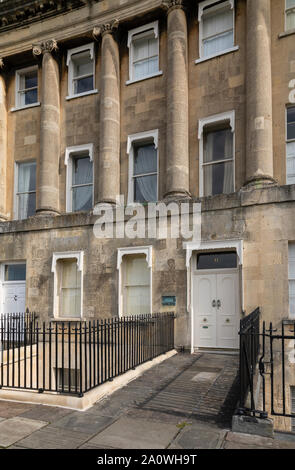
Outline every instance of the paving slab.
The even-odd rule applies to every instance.
[[[248,448],[271,449],[295,449],[295,442],[289,441],[284,441],[277,439],[270,438],[254,435],[246,434],[242,433],[228,432],[225,439],[224,448],[232,448],[232,449],[241,447],[242,448]]]
[[[21,403],[5,401],[0,401],[0,417],[8,419],[20,415],[26,411],[30,410],[34,405]]]
[[[48,423],[52,423],[60,419],[65,416],[73,413],[73,410],[63,408],[53,407],[41,405],[37,405],[21,414],[22,417],[44,421]]]
[[[227,432],[222,430],[216,427],[211,427],[205,424],[201,423],[194,423],[192,424],[186,424],[183,428],[180,433],[173,442],[174,445],[177,445],[177,448],[186,449],[213,449],[220,448]]]
[[[114,421],[114,418],[106,416],[101,416],[95,413],[92,413],[91,410],[87,412],[75,412],[62,418],[54,423],[53,426],[55,427],[67,429],[79,432],[94,435],[92,434],[96,434],[104,429]]]
[[[135,419],[142,419],[164,423],[172,424],[178,426],[182,425],[183,423],[187,422],[187,418],[184,416],[175,415],[158,411],[150,410],[145,408],[143,409],[137,408],[133,408],[127,411],[126,416]]]
[[[54,427],[50,425],[32,434],[26,438],[16,443],[20,446],[31,449],[73,449],[77,448],[86,442],[92,436],[89,434],[78,432],[68,429]]]
[[[0,447],[8,447],[27,436],[33,433],[43,427],[47,425],[47,423],[42,421],[32,420],[26,418],[20,417],[14,417],[0,422]]]
[[[141,419],[135,419],[127,417],[120,418],[113,424],[89,441],[89,445],[113,447],[117,449],[163,449],[167,447],[179,431],[179,429],[174,425]]]

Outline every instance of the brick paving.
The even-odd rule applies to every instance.
[[[237,381],[238,355],[199,353],[194,355],[186,354],[178,354],[155,366],[147,371],[141,376],[84,412],[75,411],[54,407],[0,401],[0,447],[12,449],[37,449],[48,448],[73,449],[77,448],[86,449],[153,449],[188,449],[285,448],[295,448],[295,440],[290,437],[286,441],[282,435],[279,439],[269,439],[230,432],[231,418],[238,400],[238,385]]]

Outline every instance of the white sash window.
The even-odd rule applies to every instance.
[[[295,318],[295,243],[291,243],[293,244],[289,244],[289,314],[290,318]]]
[[[15,169],[15,183],[16,187],[15,200],[15,218],[19,220],[27,218],[34,215],[36,211],[36,162],[28,162],[24,163],[17,163]]]
[[[286,30],[294,29],[295,27],[295,0],[285,0],[286,4],[285,9],[285,16],[286,26]]]
[[[287,108],[287,131],[286,152],[286,184],[295,184],[295,107]]]

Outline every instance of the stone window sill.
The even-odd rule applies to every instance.
[[[148,75],[144,77],[138,79],[130,80],[126,81],[126,85],[131,85],[129,84],[135,83],[149,79],[155,77],[163,75],[163,73],[164,72],[160,71],[153,74],[149,75]]]
[[[14,112],[22,110],[31,108],[40,106],[42,104],[39,102],[35,103],[29,105],[26,105],[18,107],[14,107],[9,110],[12,112]]]
[[[288,30],[283,32],[278,35],[278,38],[281,39],[288,36],[295,34],[295,28]]]
[[[93,89],[95,90],[91,90],[83,93],[75,94],[77,95],[67,96],[66,99],[67,101],[89,95],[96,94],[98,93],[98,90],[97,89]]]
[[[66,318],[68,317],[56,318],[57,317],[49,319],[52,322],[60,322],[58,323],[67,322],[79,322],[86,321],[86,320],[80,317],[81,318]]]
[[[235,46],[233,47],[225,50],[216,54],[201,58],[195,60],[195,64],[198,64],[212,59],[217,57],[231,53],[235,51],[239,50],[239,46]]]

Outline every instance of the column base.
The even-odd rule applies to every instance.
[[[53,217],[61,215],[60,214],[60,212],[50,208],[44,208],[40,209],[37,209],[36,212],[36,216],[40,217],[45,216],[43,217],[55,216]]]
[[[8,219],[6,216],[0,213],[0,222],[6,222]]]
[[[100,212],[102,210],[108,210],[119,206],[118,201],[116,200],[110,199],[106,199],[95,204],[93,208],[93,214],[95,215],[99,213],[99,215],[101,215]]]
[[[267,175],[261,175],[253,177],[246,181],[242,188],[243,190],[258,189],[275,186],[278,184],[276,180],[272,177]]]
[[[163,201],[166,202],[177,200],[190,199],[191,199],[192,196],[191,195],[188,191],[184,190],[173,190],[175,191],[170,191],[164,194]]]

